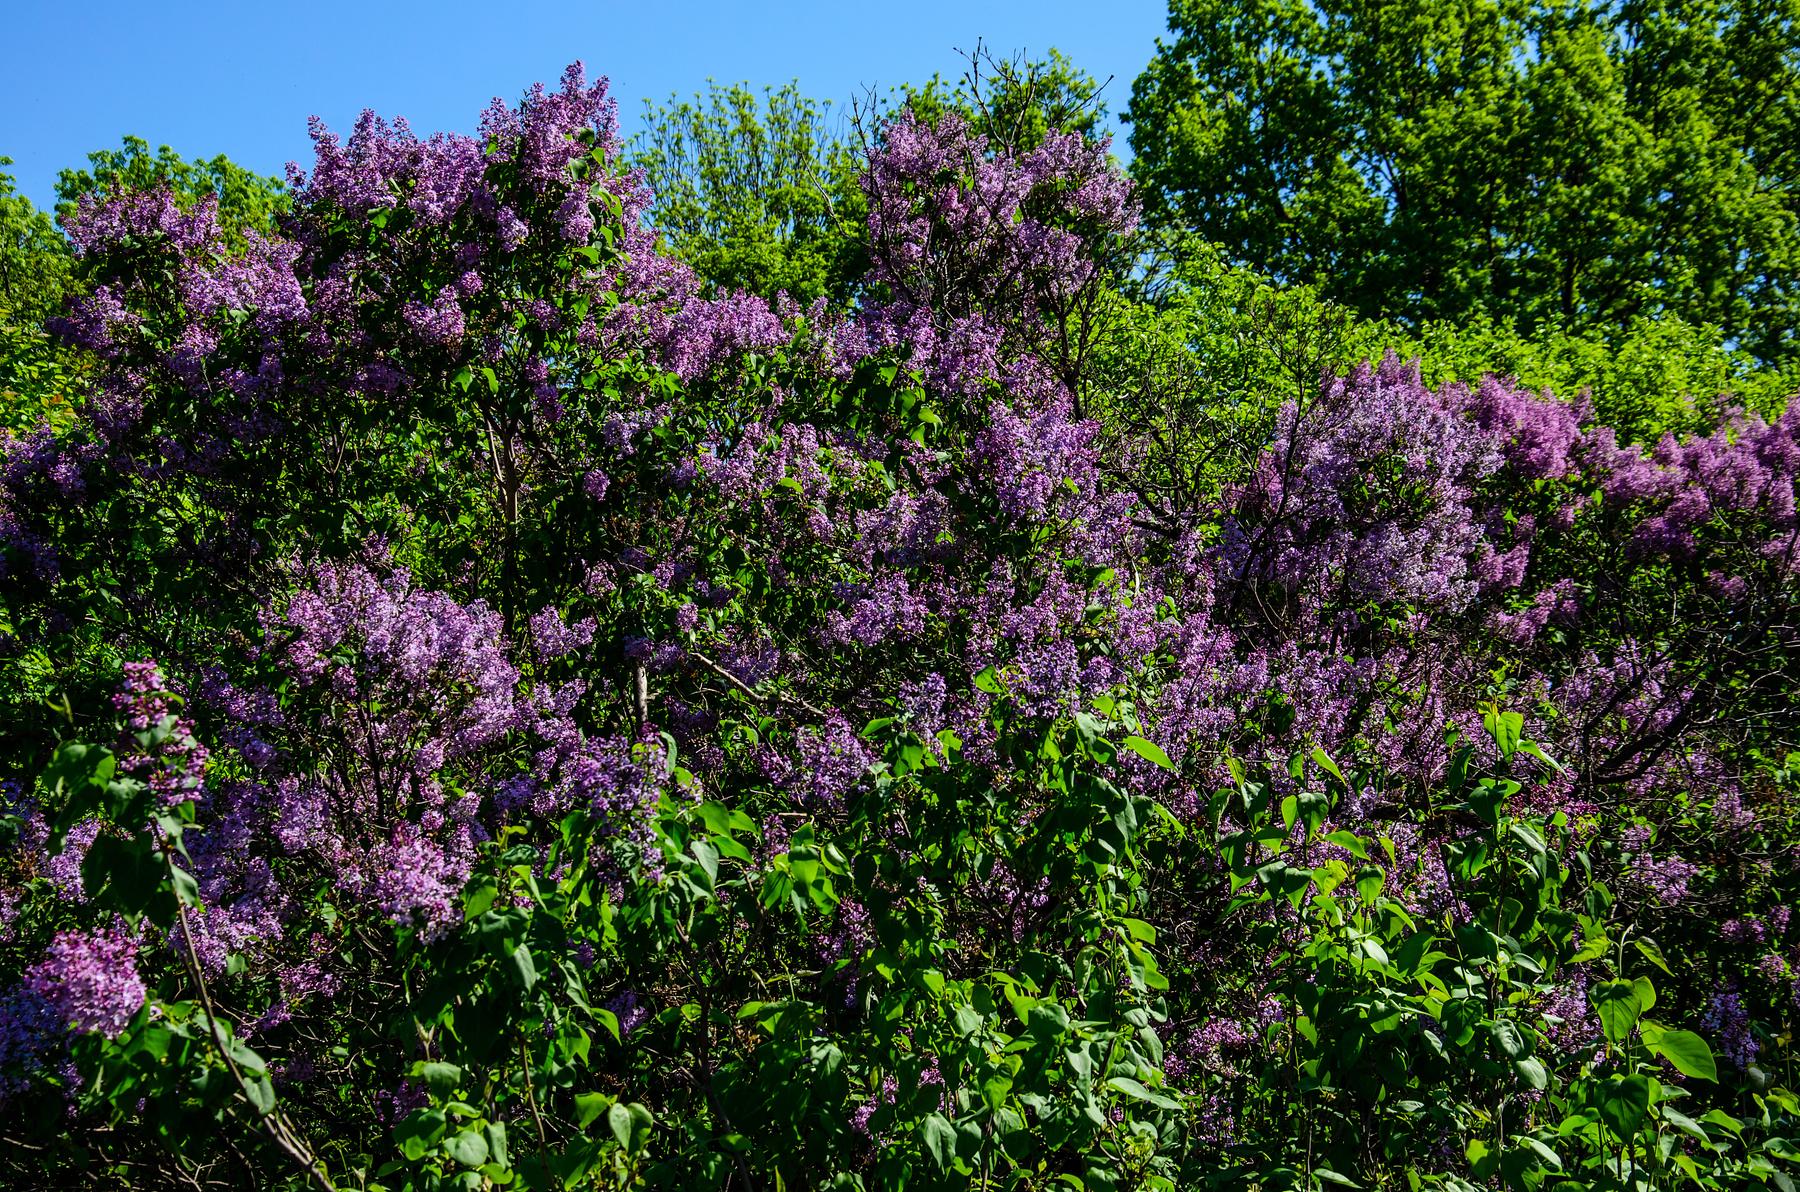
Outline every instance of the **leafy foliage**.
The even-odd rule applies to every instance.
[[[1135,85],[1129,112],[1137,173],[1152,223],[1191,231],[1280,280],[1311,283],[1365,315],[1414,322],[1484,315],[1533,336],[1541,329],[1613,334],[1666,312],[1711,327],[1764,364],[1791,364],[1795,341],[1796,200],[1793,188],[1799,19],[1791,5],[1754,3],[1550,4],[1512,2],[1303,4],[1230,0],[1177,0],[1170,7],[1170,36]]]
[[[27,198],[18,193],[13,177],[0,171],[0,316],[7,324],[40,322],[60,309],[61,297],[68,283],[69,263],[67,251],[48,214],[36,210]],[[12,164],[11,158],[0,158],[0,168]]]
[[[153,155],[147,141],[135,136],[125,136],[119,149],[102,149],[88,154],[88,169],[62,170],[57,181],[57,219],[66,222],[76,215],[84,198],[95,199],[127,192],[166,188],[185,209],[207,197],[217,203],[220,221],[228,243],[238,246],[244,231],[272,232],[277,219],[288,209],[288,189],[281,179],[256,175],[223,156],[189,161],[164,144]]]
[[[1336,368],[1374,330],[1303,291],[1279,296],[1246,274],[1158,309],[1136,301],[1135,201],[1102,142],[1049,127],[1012,138],[974,107],[896,109],[860,166],[867,265],[847,311],[708,285],[648,224],[653,199],[623,160],[607,92],[580,70],[483,115],[478,136],[418,136],[369,114],[343,140],[325,128],[275,227],[231,226],[217,198],[119,186],[82,203],[67,225],[92,284],[56,329],[88,365],[70,416],[7,438],[1,509],[6,859],[0,867],[0,1092],[21,1145],[0,1154],[16,1183],[353,1187],[1508,1188],[1781,1185],[1792,1168],[1797,728],[1793,703],[1800,415],[1735,415],[1642,448],[1577,404],[1494,379],[1435,383],[1394,356]]]
[[[714,83],[704,95],[658,107],[646,104],[644,130],[631,147],[630,162],[641,170],[654,198],[649,214],[673,251],[713,285],[728,290],[747,290],[770,300],[783,291],[802,304],[824,297],[844,303],[861,271],[861,227],[866,218],[853,155],[829,124],[830,108],[802,95],[796,82],[765,91],[761,99],[744,84],[724,87]]]

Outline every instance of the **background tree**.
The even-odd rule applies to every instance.
[[[59,308],[70,270],[69,253],[49,214],[36,209],[17,189],[15,179],[2,168],[12,164],[12,158],[0,157],[0,321],[40,321]]]
[[[939,73],[922,85],[901,87],[902,101],[929,120],[946,110],[957,110],[982,135],[1014,152],[1037,148],[1051,132],[1074,133],[1092,141],[1103,137],[1108,108],[1103,94],[1111,80],[1097,80],[1054,47],[1044,59],[1033,59],[1021,52],[1003,59],[980,44],[965,55],[966,69],[952,82]]]
[[[46,320],[61,311],[72,280],[73,257],[48,213],[39,210],[17,190],[13,177],[0,169],[0,426],[19,432],[67,407],[67,392],[71,381],[68,354],[59,351],[43,329]],[[0,168],[12,163],[10,158],[0,157]]]
[[[1767,363],[1796,352],[1795,269],[1800,265],[1797,178],[1800,7],[1789,0],[1677,0],[1673,3],[1569,4],[1521,0],[1289,3],[1278,0],[1173,0],[1168,38],[1135,84],[1127,116],[1148,220],[1164,228],[1190,229],[1282,282],[1305,281],[1363,313],[1411,322],[1481,313],[1514,320],[1525,335],[1544,325],[1608,333],[1662,311],[1721,328],[1725,338]]]
[[[244,230],[271,232],[278,217],[289,209],[287,185],[279,178],[254,174],[221,154],[209,159],[186,160],[166,144],[151,153],[148,142],[137,136],[125,136],[119,149],[102,149],[88,154],[89,168],[61,170],[57,184],[57,219],[64,222],[73,214],[84,196],[104,197],[128,191],[140,191],[166,187],[172,191],[178,205],[186,209],[205,196],[212,195],[219,203],[219,218],[230,245],[238,246]]]
[[[781,291],[804,303],[826,296],[842,302],[861,266],[860,240],[865,212],[850,150],[830,126],[831,105],[803,95],[794,81],[759,95],[743,82],[726,86],[710,82],[706,92],[658,107],[646,101],[645,127],[633,143],[630,159],[654,194],[651,215],[672,250],[717,288],[745,290],[768,298]]]

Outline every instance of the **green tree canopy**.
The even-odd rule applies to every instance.
[[[1716,325],[1727,339],[1765,363],[1794,357],[1800,320],[1800,4],[1792,0],[1676,0],[1606,4],[1525,0],[1171,0],[1170,35],[1134,86],[1127,118],[1148,219],[1165,228],[1190,228],[1282,282],[1303,281],[1367,314],[1416,322],[1481,314],[1512,321],[1526,335],[1543,326],[1607,334],[1668,311],[1695,325]]]
[[[49,215],[39,210],[17,190],[15,179],[3,169],[13,163],[11,158],[0,156],[0,322],[40,322],[58,307],[69,277],[69,254]]]
[[[937,74],[922,85],[902,87],[902,101],[930,119],[943,110],[956,110],[992,142],[1016,151],[1038,146],[1049,132],[1078,133],[1091,140],[1101,137],[1108,112],[1104,94],[1107,82],[1098,80],[1053,47],[1044,59],[1032,59],[1022,53],[1004,59],[979,46],[967,55],[968,67],[954,83]]]
[[[277,218],[287,210],[289,199],[286,184],[279,178],[254,174],[221,154],[209,159],[186,160],[165,144],[152,153],[147,140],[134,136],[125,136],[119,149],[104,149],[88,154],[89,168],[61,170],[57,183],[58,219],[68,218],[84,195],[98,195],[168,186],[184,208],[209,194],[218,199],[221,222],[231,240],[239,239],[243,230],[271,231]]]
[[[757,93],[744,83],[725,86],[710,81],[706,92],[658,106],[646,101],[644,128],[632,145],[631,164],[641,170],[655,197],[651,217],[675,253],[690,263],[703,278],[722,289],[741,289],[769,297],[782,290],[803,303],[824,296],[842,300],[861,265],[861,223],[865,215],[853,154],[828,125],[831,105],[803,95],[795,81]]]
[[[632,141],[629,157],[655,195],[649,215],[671,249],[714,287],[771,296],[782,291],[803,302],[823,296],[846,305],[866,262],[865,225],[868,213],[858,177],[864,153],[879,141],[882,117],[905,105],[934,122],[939,113],[955,110],[994,145],[1016,151],[1037,146],[1051,130],[1098,136],[1106,115],[1102,84],[1053,48],[1045,59],[999,58],[979,46],[968,55],[968,68],[953,80],[937,74],[921,85],[908,84],[854,105],[847,123],[836,127],[831,103],[803,95],[797,82],[756,92],[746,83],[713,83],[687,101],[674,96],[663,106],[646,101],[643,131]]]

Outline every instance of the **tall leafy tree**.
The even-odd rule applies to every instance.
[[[39,321],[58,306],[69,276],[69,254],[48,213],[39,210],[17,190],[15,179],[3,169],[12,164],[12,158],[0,157],[0,320]]]
[[[654,194],[653,217],[671,249],[717,288],[747,290],[767,297],[783,291],[803,302],[822,297],[842,299],[861,268],[861,224],[865,216],[853,155],[830,125],[831,105],[803,95],[796,81],[758,93],[745,84],[709,84],[706,92],[659,106],[646,102],[644,129],[633,143],[631,159]]]
[[[1794,0],[1655,0],[1621,3],[1551,0],[1171,0],[1170,35],[1134,86],[1127,118],[1149,220],[1166,228],[1190,228],[1280,280],[1309,282],[1364,313],[1413,321],[1481,313],[1514,320],[1527,335],[1544,325],[1605,333],[1664,311],[1720,330],[1765,363],[1793,357],[1800,318],[1800,7]]]
[[[66,396],[72,381],[67,352],[60,352],[44,331],[45,320],[61,311],[72,283],[73,256],[48,213],[40,210],[17,190],[14,178],[3,170],[12,159],[0,156],[0,428],[18,432],[66,408]]]

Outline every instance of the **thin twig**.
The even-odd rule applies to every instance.
[[[278,1108],[263,1114],[249,1092],[248,1081],[219,1034],[220,1023],[201,970],[183,902],[175,890],[177,917],[183,944],[183,963],[196,987],[207,1021],[208,1037],[239,1089],[277,1145],[305,1170],[313,1183],[323,1192],[338,1192],[323,1166]],[[175,879],[174,864],[170,842],[165,838],[161,843],[161,851],[173,887]]]
[[[537,1101],[531,1073],[531,1063],[525,1040],[522,1036],[519,1041],[519,1051],[522,1062],[527,1104],[534,1122],[540,1145],[540,1153],[548,1160],[548,1149],[547,1131]]]
[[[749,686],[719,663],[696,651],[689,650],[687,655],[692,658],[743,695],[755,702],[765,704],[771,702],[785,703],[801,709],[820,719],[826,718],[828,713],[805,700],[788,692],[777,690],[767,693],[761,692]]]

